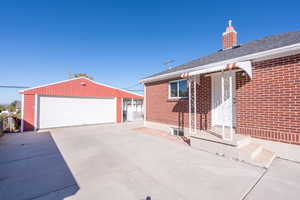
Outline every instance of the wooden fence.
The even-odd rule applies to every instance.
[[[19,132],[20,130],[20,122],[21,122],[19,118],[15,117],[5,117],[1,119],[0,120],[0,135],[1,135],[5,132]]]

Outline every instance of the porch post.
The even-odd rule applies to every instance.
[[[197,127],[197,100],[196,102],[197,98],[197,91],[196,93],[197,89],[197,78],[195,75],[194,80],[194,133],[196,133]]]
[[[188,79],[189,94],[189,136],[191,136],[192,121],[191,120],[191,90],[192,92],[191,87],[191,79]]]
[[[224,106],[224,95],[225,97],[224,92],[224,88],[225,90],[224,83],[224,74],[222,69],[221,76],[221,90],[222,96],[221,94],[222,98],[221,96],[222,100],[222,105],[221,103],[222,107],[222,112],[224,109],[223,110]],[[225,128],[224,124],[225,120],[224,119],[225,115],[223,112],[222,117],[222,137],[224,140],[225,136]]]
[[[231,99],[231,116],[230,131],[230,140],[234,139],[233,138],[233,88],[232,71],[230,67],[229,72],[229,92]]]

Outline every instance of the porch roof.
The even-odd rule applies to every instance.
[[[202,69],[195,71],[187,73],[180,74],[182,78],[186,78],[196,76],[201,74],[205,74],[214,72],[226,70],[239,68],[246,72],[251,79],[252,77],[252,65],[250,61],[243,61],[245,62],[240,62],[229,64],[224,65],[220,65],[213,67]]]

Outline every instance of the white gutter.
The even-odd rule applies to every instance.
[[[209,73],[218,71],[225,70],[227,66],[229,68],[227,69],[232,69],[231,65],[221,65],[217,66],[200,70],[194,71],[187,74],[187,76],[197,76],[197,75]],[[252,65],[250,61],[243,61],[245,62],[240,62],[234,63],[234,68],[239,68],[246,72],[252,80]]]
[[[295,51],[299,51],[300,53],[300,43],[296,43],[296,44],[291,45],[274,49],[261,52],[247,55],[231,59],[226,60],[219,62],[212,63],[188,69],[181,70],[174,72],[169,73],[160,75],[153,77],[143,79],[138,82],[143,83],[145,83],[157,81],[177,77],[184,73],[190,72],[211,67],[219,66],[220,65],[224,65],[237,62],[247,61],[257,59],[261,59],[266,57],[273,56],[278,54],[282,54]]]

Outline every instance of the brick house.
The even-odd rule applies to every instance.
[[[287,144],[299,147],[300,141],[300,31],[291,32],[270,36],[243,44],[237,44],[237,34],[230,21],[222,37],[223,48],[214,53],[161,72],[145,78],[140,81],[145,86],[145,125],[168,131],[184,132],[185,136],[199,135],[204,131],[218,136],[224,141],[231,141],[240,136],[248,136],[266,144],[271,141],[275,144]]]

